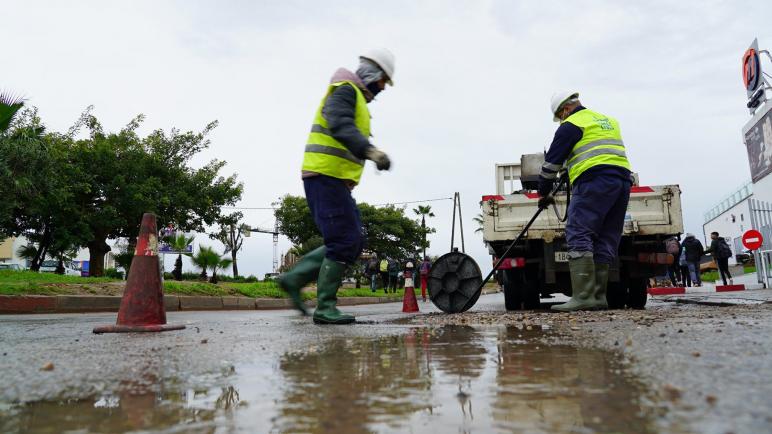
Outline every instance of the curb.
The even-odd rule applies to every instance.
[[[0,295],[0,314],[72,313],[115,312],[119,310],[122,296],[96,296],[64,295],[54,296],[24,295],[20,296]],[[290,299],[257,298],[227,296],[217,297],[164,295],[164,303],[166,311],[236,310],[268,310],[289,309],[293,307]],[[383,297],[342,297],[338,299],[338,306],[349,306],[369,304],[392,303],[402,302],[402,299]],[[307,307],[316,307],[316,300],[310,300],[305,303]]]
[[[669,295],[692,294],[704,293],[729,292],[757,289],[762,289],[762,285],[758,284],[754,285],[737,284],[733,285],[723,285],[696,287],[664,287],[648,288],[648,294],[653,296],[660,295]]]

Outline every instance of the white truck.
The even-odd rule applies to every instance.
[[[607,296],[610,308],[628,307],[642,309],[646,303],[649,278],[665,274],[667,265],[673,262],[673,257],[665,252],[665,240],[684,232],[679,185],[639,186],[637,180],[632,188],[617,262],[611,266]],[[510,310],[538,308],[541,297],[549,297],[555,293],[571,294],[565,233],[565,224],[560,219],[565,216],[567,193],[565,189],[556,195],[556,206],[543,211],[517,245],[499,267],[502,273],[506,308]],[[543,154],[522,155],[520,164],[496,164],[496,194],[483,196],[481,202],[484,240],[495,259],[503,254],[538,209],[538,177],[544,158]]]

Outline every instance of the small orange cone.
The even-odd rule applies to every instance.
[[[404,274],[405,280],[405,284],[403,300],[403,307],[402,312],[407,313],[419,312],[419,308],[415,294],[414,285],[412,275],[412,263],[408,262],[407,269]]]
[[[185,325],[167,325],[160,273],[158,253],[158,239],[156,221],[156,215],[146,212],[143,216],[135,253],[132,262],[117,319],[116,325],[103,326],[94,328],[92,333],[155,332],[184,329]]]

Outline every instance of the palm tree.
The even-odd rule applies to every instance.
[[[8,130],[16,114],[24,105],[22,98],[5,93],[0,93],[0,134]]]
[[[423,253],[423,257],[426,257],[426,253],[427,241],[426,242],[427,233],[425,221],[425,217],[433,217],[435,216],[431,209],[431,205],[418,205],[418,207],[413,209],[414,213],[421,216],[421,224],[423,236],[423,247],[422,245]]]
[[[19,258],[24,259],[28,263],[33,260],[37,255],[37,249],[34,245],[30,244],[28,245],[20,246],[17,250],[17,254]]]
[[[215,284],[217,283],[217,277],[216,273],[218,269],[226,268],[232,264],[232,259],[228,258],[222,258],[213,248],[204,246],[199,246],[199,252],[191,258],[192,262],[202,270],[201,275],[202,280],[207,278],[207,270],[212,270],[212,275],[209,281]]]
[[[484,222],[482,213],[480,213],[472,219],[476,224],[477,222],[477,227],[474,232],[479,233],[483,231],[483,226]]]
[[[164,240],[169,246],[173,252],[178,252],[178,254],[172,274],[175,280],[182,281],[182,255],[190,256],[191,253],[186,252],[187,246],[191,245],[195,237],[193,236],[187,236],[183,233],[180,233],[164,237]]]

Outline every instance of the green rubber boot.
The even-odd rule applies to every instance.
[[[591,310],[595,309],[594,297],[596,283],[595,264],[591,255],[589,255],[569,260],[569,265],[572,288],[572,294],[571,299],[567,302],[562,304],[551,306],[552,310],[563,312],[571,312],[581,310]]]
[[[356,321],[353,315],[345,314],[338,310],[336,306],[337,300],[337,290],[341,286],[343,275],[348,265],[325,258],[322,265],[317,282],[317,306],[313,316],[314,323],[321,324],[349,324]]]
[[[304,315],[309,315],[301,296],[301,289],[310,282],[316,280],[326,253],[326,248],[322,246],[306,254],[293,269],[281,275],[277,278],[277,283],[290,297],[295,308],[299,310]]]
[[[607,264],[595,263],[595,273],[596,281],[593,302],[595,309],[603,310],[608,309],[608,305],[606,297],[609,270],[610,266]]]

